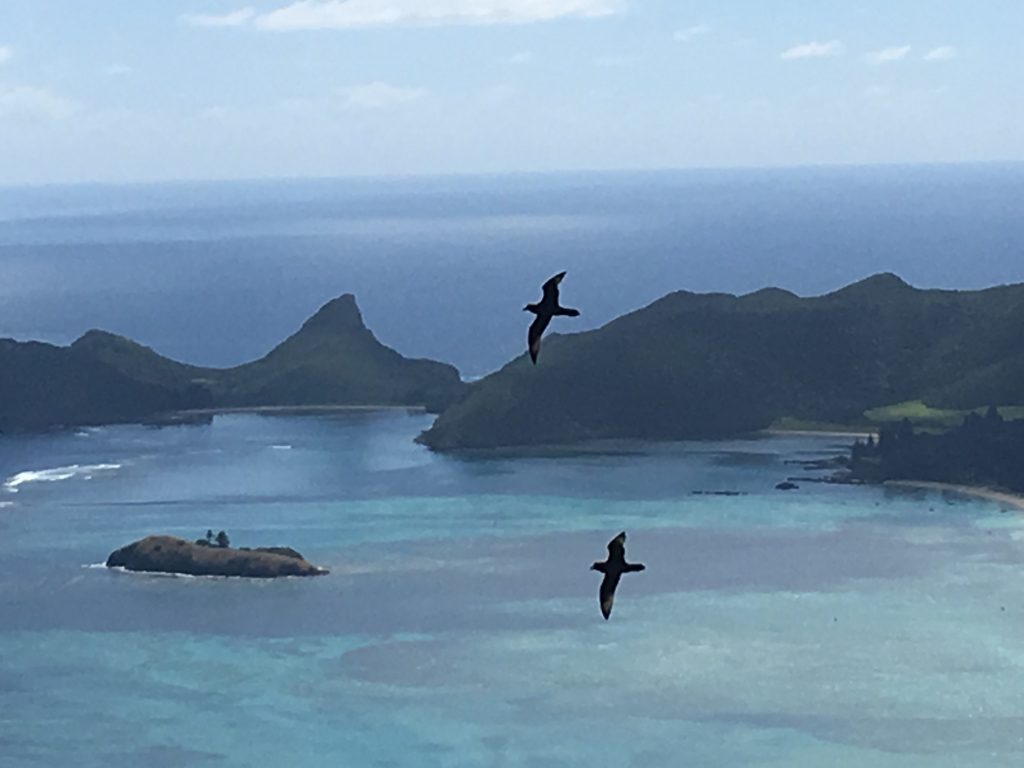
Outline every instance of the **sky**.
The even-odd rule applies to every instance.
[[[0,184],[410,174],[1024,160],[1024,45],[1024,2],[1014,0],[860,0],[307,0],[1,0],[0,5]]]

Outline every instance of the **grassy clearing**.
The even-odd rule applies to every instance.
[[[918,400],[905,402],[868,410],[864,414],[866,419],[875,424],[881,424],[901,421],[906,418],[916,425],[924,427],[930,427],[951,428],[959,425],[968,411],[962,410],[933,408]]]
[[[965,417],[971,410],[943,409],[933,408],[920,401],[909,401],[865,411],[865,417],[870,421],[877,424],[900,421],[905,417],[918,426],[944,429],[959,426]],[[1002,405],[997,407],[1004,419],[1012,420],[1024,418],[1024,406],[1010,406]],[[984,414],[987,408],[982,407],[973,409],[975,413]]]
[[[771,425],[770,429],[782,431],[853,432],[874,432],[882,425],[908,419],[918,428],[931,431],[942,431],[959,426],[970,410],[932,408],[920,400],[904,402],[868,410],[864,414],[864,418],[858,423],[845,424],[804,420],[787,417],[780,418]],[[1004,419],[1011,420],[1024,418],[1024,406],[997,406]],[[972,409],[975,413],[984,414],[986,407]]]

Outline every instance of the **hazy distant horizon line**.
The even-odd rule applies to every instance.
[[[188,176],[147,179],[115,180],[78,180],[35,182],[0,182],[0,190],[12,190],[87,187],[129,187],[193,185],[224,185],[237,184],[369,181],[459,180],[540,177],[655,175],[714,173],[830,171],[920,169],[1024,168],[1024,159],[982,160],[875,162],[868,163],[844,162],[790,164],[736,165],[702,165],[655,168],[593,168],[533,170],[382,173],[357,173],[334,175],[303,175],[216,177],[192,177]]]

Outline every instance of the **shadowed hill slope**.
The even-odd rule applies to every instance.
[[[194,382],[216,375],[216,370],[181,363],[165,357],[150,348],[132,340],[109,332],[94,329],[87,332],[71,344],[71,349],[84,357],[89,357],[107,364],[134,380],[172,389],[185,389]]]
[[[295,405],[330,404],[447,405],[463,386],[454,366],[428,360],[406,358],[380,342],[364,324],[354,297],[347,294],[327,303],[294,334],[261,359],[223,372],[218,379],[217,401],[227,405],[260,405],[269,403]]]
[[[568,443],[591,439],[681,439],[729,436],[764,428],[780,417],[843,423],[858,422],[866,409],[907,400],[922,400],[931,405],[961,408],[1024,402],[1024,285],[1006,286],[980,291],[917,290],[891,274],[880,274],[821,297],[802,298],[775,288],[743,296],[676,292],[594,331],[547,339],[543,363],[534,369],[524,356],[471,386],[466,398],[446,410],[420,440],[434,449],[468,449]]]
[[[171,411],[194,406],[196,402],[189,399],[184,390],[174,390],[143,380],[138,380],[76,349],[33,342],[22,343],[0,338],[0,431],[37,429],[61,425],[94,425],[114,422],[141,421],[156,413]]]
[[[465,388],[455,367],[433,361],[408,359],[378,341],[365,326],[353,296],[348,293],[326,304],[295,333],[260,360],[230,369],[203,368],[176,362],[134,341],[103,331],[91,330],[68,347],[0,339],[0,430],[143,421],[177,410],[245,406],[364,405],[424,406],[435,411],[453,402]]]

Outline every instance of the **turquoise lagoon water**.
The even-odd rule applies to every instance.
[[[204,426],[162,429],[117,427],[0,440],[0,763],[6,766],[848,766],[1010,766],[1024,759],[1024,582],[1020,517],[994,504],[939,494],[803,483],[796,493],[774,491],[775,482],[804,470],[785,462],[835,453],[844,441],[828,437],[778,437],[539,457],[444,457],[411,442],[430,418],[416,413],[382,412],[320,417],[223,416]],[[317,580],[252,581],[136,575],[95,567],[117,546],[156,531],[193,538],[225,528],[236,545],[290,544],[333,572]],[[611,622],[603,622],[597,604],[598,575],[587,569],[622,528],[629,532],[628,554],[649,570],[622,580]],[[740,496],[694,495],[716,490],[739,490]]]

